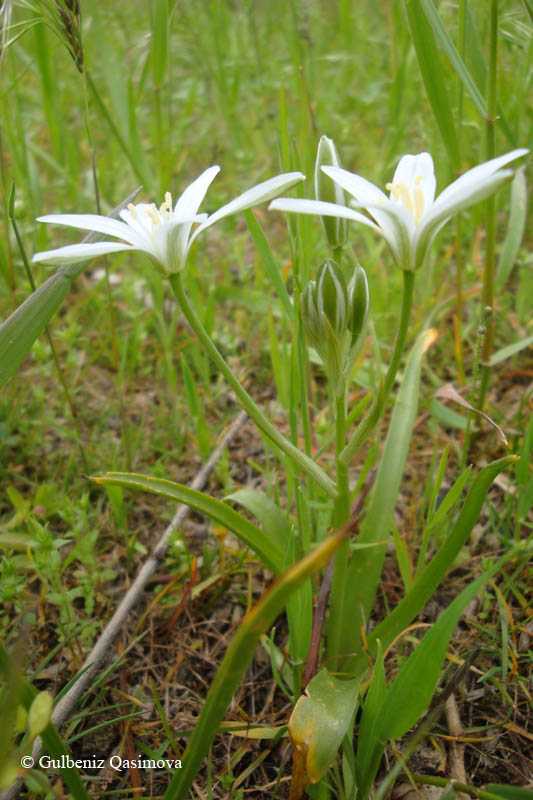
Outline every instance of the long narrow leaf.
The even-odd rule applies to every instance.
[[[251,660],[260,637],[269,627],[282,610],[293,593],[310,577],[326,564],[348,534],[349,525],[342,530],[330,537],[284,573],[269,591],[247,615],[233,638],[214,680],[188,746],[183,755],[183,769],[176,772],[162,800],[184,800],[193,780],[218,730],[231,699]]]
[[[184,504],[208,516],[219,524],[229,529],[258,555],[268,567],[278,574],[283,570],[284,552],[262,529],[243,517],[228,505],[205,494],[180,484],[168,480],[153,478],[131,473],[109,472],[102,476],[90,478],[96,483],[107,486],[112,485],[142,491],[146,491],[162,496]]]
[[[445,28],[433,4],[432,0],[420,0],[423,10],[430,25],[435,35],[438,39],[452,65],[483,119],[487,117],[487,106],[486,102],[453,42]]]
[[[392,642],[414,619],[431,597],[452,565],[468,538],[473,527],[477,520],[490,485],[501,471],[518,460],[517,456],[510,455],[491,463],[478,474],[469,492],[456,522],[447,538],[411,589],[399,604],[372,632],[367,639],[367,645],[370,653],[375,655],[378,639],[386,649]],[[363,669],[367,658],[363,653],[355,662],[355,670]]]
[[[459,145],[449,98],[443,77],[444,73],[431,28],[426,18],[421,5],[421,0],[405,0],[408,23],[420,70],[430,104],[444,143],[452,163],[456,169],[460,169],[461,163]]]
[[[421,363],[423,354],[436,338],[435,330],[431,329],[421,335],[414,346],[407,363],[402,383],[393,412],[379,469],[377,474],[371,501],[357,541],[363,544],[375,544],[375,547],[355,552],[348,568],[348,578],[342,614],[343,621],[338,652],[349,654],[360,650],[360,631],[364,621],[373,605],[385,553],[385,545],[377,543],[387,540],[391,525],[391,519],[397,499],[405,466],[412,431],[417,412]]]
[[[65,298],[71,283],[88,265],[84,263],[61,267],[21,304],[0,326],[0,389],[17,369],[37,338],[53,316]],[[120,210],[128,205],[137,196],[138,189],[108,216],[117,217]],[[83,242],[94,242],[105,238],[98,234],[90,233]]]
[[[465,607],[473,599],[490,577],[498,571],[510,555],[507,555],[465,588],[455,599],[432,627],[408,658],[390,687],[375,725],[374,735],[380,741],[402,737],[418,720],[427,708],[435,689],[451,635]]]

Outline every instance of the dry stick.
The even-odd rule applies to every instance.
[[[114,639],[122,629],[130,612],[140,599],[143,591],[166,554],[171,536],[183,523],[189,511],[188,507],[180,504],[172,520],[165,530],[153,552],[143,566],[81,668],[81,676],[56,705],[50,721],[59,729],[70,716],[81,696],[93,677],[107,654]],[[204,486],[221,456],[224,448],[228,446],[248,418],[246,411],[241,411],[207,461],[190,484],[190,489],[201,490]],[[9,789],[0,794],[0,800],[13,800],[18,794],[23,785],[23,781],[19,780]],[[39,737],[35,742],[32,753],[34,761],[38,760],[42,743]]]

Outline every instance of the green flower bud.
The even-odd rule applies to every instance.
[[[324,315],[330,324],[334,332],[339,339],[343,336],[346,330],[348,321],[348,291],[344,277],[338,265],[333,260],[326,260],[322,265],[318,274],[316,292],[316,304],[319,315]]]
[[[324,320],[318,311],[317,305],[316,294],[317,289],[315,280],[313,280],[309,282],[301,296],[301,310],[303,323],[306,334],[313,347],[320,353],[324,342],[325,330]]]
[[[321,166],[332,166],[341,167],[333,140],[323,135],[319,142],[315,167],[315,190],[316,200],[333,203],[344,206],[346,205],[344,190],[321,170]],[[344,246],[347,239],[347,220],[343,218],[327,217],[320,217],[325,236],[329,246],[334,249]]]
[[[360,265],[357,265],[348,289],[349,298],[348,303],[348,319],[347,326],[354,338],[359,336],[366,323],[369,307],[369,290],[368,283],[365,271]]]
[[[41,691],[33,700],[29,710],[28,719],[28,726],[31,737],[34,737],[40,734],[47,726],[50,722],[53,708],[53,698],[47,691]]]

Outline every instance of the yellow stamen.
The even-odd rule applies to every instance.
[[[415,204],[415,211],[414,215],[415,223],[417,226],[423,214],[424,210],[424,197],[421,187],[416,186],[413,191],[414,200]]]
[[[152,220],[153,224],[160,224],[160,216],[158,211],[154,204],[152,204],[146,208],[146,213]]]
[[[386,188],[392,192],[396,200],[401,200],[404,206],[414,215],[414,210],[412,201],[408,187],[404,183],[392,184],[386,184]]]
[[[127,207],[127,208],[130,212],[133,218],[135,219],[137,218],[137,214],[136,209],[133,203],[129,203]]]

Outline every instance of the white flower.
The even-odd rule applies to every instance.
[[[64,214],[39,217],[38,221],[69,226],[111,236],[123,242],[113,242],[81,243],[35,254],[31,260],[56,265],[71,264],[109,253],[126,250],[144,252],[163,274],[177,273],[184,269],[189,251],[194,241],[203,230],[222,218],[271,199],[281,192],[287,190],[305,177],[302,173],[296,172],[279,175],[248,190],[210,215],[197,213],[212,181],[220,170],[219,166],[212,166],[203,172],[182,194],[173,209],[171,195],[167,191],[164,203],[158,208],[153,204],[132,204],[120,212],[121,221],[98,215],[78,215]],[[194,223],[199,223],[195,230],[191,233]]]
[[[457,212],[488,197],[512,176],[512,171],[500,169],[512,161],[528,153],[528,149],[518,149],[488,161],[470,170],[451,184],[435,199],[436,182],[431,154],[405,155],[399,162],[392,182],[385,187],[390,191],[389,198],[376,186],[362,177],[335,166],[323,166],[321,170],[355,199],[352,206],[366,210],[370,217],[341,205],[310,200],[279,198],[271,203],[270,208],[285,211],[325,215],[344,218],[362,223],[381,233],[388,243],[398,266],[405,270],[415,270],[421,267],[426,253],[434,238],[447,221]]]

